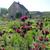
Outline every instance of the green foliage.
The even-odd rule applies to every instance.
[[[20,12],[18,13],[16,13],[16,18],[20,18],[22,15]]]
[[[5,8],[0,8],[1,10],[0,16],[6,15],[8,12],[9,11]]]
[[[44,36],[40,33],[42,32],[36,27],[36,22],[38,21],[31,19],[32,20],[29,19],[25,21],[27,24],[28,21],[32,22],[32,26],[31,24],[32,29],[26,32],[24,39],[23,37],[21,37],[20,33],[14,32],[16,31],[11,28],[14,26],[16,26],[16,28],[21,27],[21,20],[20,22],[19,19],[12,21],[11,20],[6,22],[4,20],[3,22],[5,23],[0,25],[0,30],[2,33],[4,29],[6,31],[0,39],[2,39],[4,41],[4,45],[6,50],[28,50],[28,46],[29,46],[33,48],[35,46],[32,47],[32,43],[34,43],[38,42],[38,39],[36,39],[38,36]],[[46,21],[45,19],[44,23],[43,28],[48,28],[49,31],[50,29],[50,25],[49,21]],[[50,46],[48,46],[48,42],[46,42],[47,48],[49,48],[50,48]],[[49,34],[47,36],[50,40],[50,34]],[[34,41],[33,36],[35,36],[35,39]],[[12,34],[9,33],[12,32]],[[50,42],[50,41],[49,40],[49,42]],[[48,49],[48,50],[49,50],[50,49]]]

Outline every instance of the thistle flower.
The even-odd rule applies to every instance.
[[[48,41],[49,39],[47,37],[43,40]]]
[[[41,31],[43,27],[43,22],[39,22],[41,21],[37,22],[37,23],[36,27],[40,27],[39,28]]]
[[[21,27],[23,28],[21,29],[27,29],[29,27],[26,25]]]
[[[5,50],[5,48],[3,48],[0,50]]]
[[[49,33],[49,31],[47,30],[43,30],[42,33],[44,35],[48,35]]]
[[[4,35],[2,34],[4,33],[0,32],[0,36]]]
[[[22,15],[21,20],[24,21],[29,18],[27,16],[23,16]]]
[[[48,30],[45,30],[46,35],[50,34],[49,33]]]
[[[41,35],[39,38],[40,41],[43,41],[43,37]]]
[[[19,29],[14,30],[19,33],[22,31]]]
[[[36,48],[40,45],[37,43],[32,44],[36,47],[34,48]]]

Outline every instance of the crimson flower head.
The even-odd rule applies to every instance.
[[[16,29],[16,32],[20,33],[22,31],[20,29]]]
[[[36,47],[35,48],[39,46],[39,44],[37,43],[32,44]]]
[[[0,32],[0,36],[4,35],[2,34],[4,33]]]
[[[3,47],[1,50],[5,50]]]
[[[43,22],[39,22],[41,21],[37,22],[37,25],[41,27],[43,27]]]
[[[47,30],[45,32],[47,36],[49,33],[49,31]]]
[[[49,31],[47,30],[43,30],[42,33],[44,35],[48,35],[49,33]]]
[[[22,15],[21,20],[24,21],[29,18],[28,17],[28,16],[23,16]]]
[[[27,29],[29,27],[26,25],[21,27],[23,28],[21,29]]]
[[[49,39],[47,37],[43,40],[48,41]]]
[[[40,41],[43,41],[43,37],[41,35],[39,38]]]
[[[22,29],[30,30],[32,28],[30,26],[24,25],[26,26],[22,26]]]
[[[41,35],[39,38],[40,41],[43,41],[43,37]]]

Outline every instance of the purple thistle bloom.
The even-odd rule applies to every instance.
[[[20,29],[16,29],[16,32],[20,33],[22,31]]]
[[[21,20],[24,21],[29,18],[27,16],[23,16],[22,15]]]
[[[5,48],[3,48],[0,50],[5,50]]]
[[[4,33],[0,32],[0,36],[4,35],[2,34]]]
[[[49,33],[49,31],[47,30],[45,30],[43,31],[42,32],[43,35],[48,35]]]

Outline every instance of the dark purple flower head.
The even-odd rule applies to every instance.
[[[0,32],[0,36],[4,35],[2,34],[4,33]]]
[[[3,48],[0,50],[5,50],[5,48]]]
[[[43,27],[43,22],[39,22],[41,21],[37,22],[37,26],[42,27]]]
[[[24,21],[29,18],[27,16],[23,16],[22,15],[21,20]]]
[[[47,37],[43,40],[48,41],[49,39]]]
[[[49,33],[49,31],[47,30],[45,32],[47,36]]]
[[[24,25],[26,26],[22,26],[22,29],[30,30],[32,28],[30,26]]]
[[[43,30],[42,33],[44,35],[48,35],[49,33],[49,31],[47,30]]]
[[[16,32],[20,33],[22,31],[20,29],[16,29]]]
[[[23,28],[21,29],[27,29],[29,27],[26,25],[21,27]]]
[[[35,48],[39,46],[39,44],[37,43],[32,44],[36,47]]]
[[[40,41],[43,41],[43,37],[41,35],[39,38]]]

